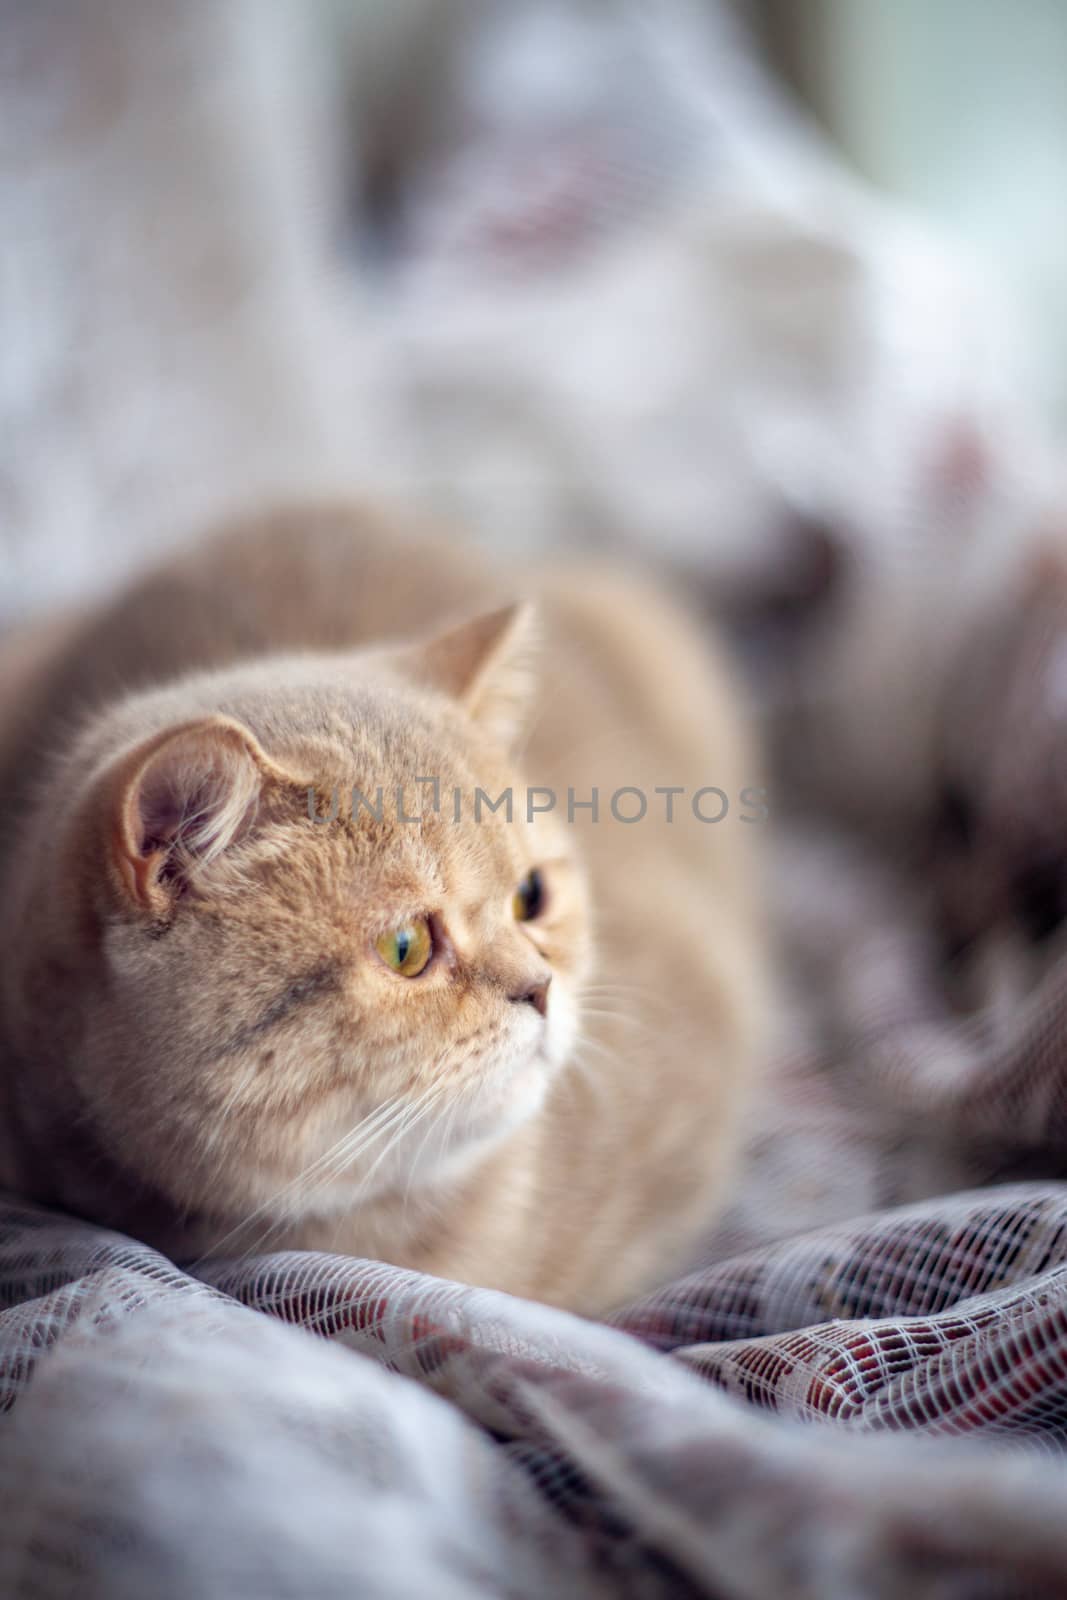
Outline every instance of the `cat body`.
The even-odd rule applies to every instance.
[[[0,1182],[41,1200],[135,1232],[183,1259],[262,1248],[321,1248],[368,1256],[593,1312],[621,1302],[678,1267],[724,1198],[744,1095],[759,1056],[764,999],[762,933],[740,793],[759,779],[728,678],[682,613],[646,584],[590,567],[501,579],[459,543],[417,540],[375,511],[328,506],[280,513],[229,530],[150,575],[110,606],[60,635],[52,656],[26,675],[1,748],[8,808],[0,870],[2,962]],[[701,821],[691,797],[711,787],[729,800],[725,819]]]

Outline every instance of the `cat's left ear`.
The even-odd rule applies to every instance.
[[[518,603],[474,618],[412,650],[404,659],[404,669],[419,681],[456,699],[480,727],[505,748],[512,748],[519,738],[536,687],[537,623],[536,607],[528,603]]]

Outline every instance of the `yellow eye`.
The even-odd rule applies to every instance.
[[[515,919],[524,922],[536,918],[544,908],[545,900],[545,888],[542,873],[537,869],[533,869],[524,878],[512,898],[512,908]]]
[[[426,967],[433,953],[433,940],[427,919],[421,918],[402,926],[380,937],[376,943],[376,949],[388,966],[400,975],[410,978],[418,976]]]

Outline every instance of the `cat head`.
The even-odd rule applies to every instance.
[[[515,607],[462,625],[428,643],[355,656],[293,658],[195,680],[126,705],[87,778],[64,776],[73,793],[58,816],[39,818],[22,898],[23,957],[15,959],[25,1059],[44,1062],[74,1121],[89,1131],[94,1161],[183,1211],[217,1217],[327,1215],[454,1170],[534,1113],[572,1048],[589,940],[584,879],[567,830],[547,814],[528,816],[512,753],[531,706],[533,620]],[[84,1191],[52,1197],[92,1210]],[[489,806],[511,789],[513,805]]]

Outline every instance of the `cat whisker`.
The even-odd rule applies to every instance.
[[[580,1030],[576,1036],[575,1045],[578,1050],[592,1050],[600,1053],[605,1059],[614,1060],[617,1054],[606,1042]]]
[[[618,985],[603,983],[582,985],[577,992],[579,1000],[587,999],[608,1001],[619,1000],[632,1004],[637,1001],[652,1008],[664,1009],[664,1002],[662,996],[656,994],[654,990],[640,986]]]
[[[355,1198],[356,1202],[378,1166],[414,1128],[445,1093],[447,1086],[433,1083],[409,1108],[409,1117],[393,1135],[389,1143],[381,1153],[359,1187]],[[431,1120],[418,1149],[412,1160],[405,1189],[401,1220],[402,1227],[405,1220],[411,1185],[418,1160],[435,1130],[435,1123]],[[347,1219],[347,1214],[338,1218],[334,1233],[334,1242]]]
[[[612,983],[601,980],[590,981],[578,985],[578,993],[613,993],[626,996],[638,995],[647,996],[651,995],[655,992],[647,986],[618,983]]]
[[[396,1126],[390,1129],[390,1137],[359,1184],[346,1209],[350,1213],[359,1203],[379,1166],[401,1143],[428,1113],[445,1092],[445,1085],[431,1084],[426,1091],[406,1107],[405,1112]]]
[[[388,1141],[375,1159],[346,1206],[346,1216],[356,1206],[381,1163],[405,1138],[445,1091],[445,1085],[433,1083],[412,1102],[404,1102],[396,1115],[375,1131],[375,1138],[388,1137]],[[332,1164],[330,1171],[321,1181],[334,1181],[366,1147],[364,1143],[354,1155],[347,1152]],[[342,1216],[338,1221],[338,1227],[346,1220]]]
[[[269,1197],[214,1243],[210,1250],[193,1263],[194,1268],[213,1255],[218,1254],[229,1241],[262,1216],[275,1208],[278,1203],[299,1195],[327,1164],[336,1158],[343,1150],[346,1155],[360,1135],[368,1139],[379,1136],[401,1107],[396,1101],[388,1101],[371,1113],[293,1179]]]
[[[281,1199],[286,1200],[286,1208],[262,1229],[236,1259],[240,1263],[262,1250],[272,1235],[290,1223],[298,1211],[300,1201],[304,1199],[314,1183],[327,1184],[333,1181],[377,1139],[387,1134],[402,1119],[406,1106],[388,1101],[373,1117],[366,1119],[310,1166],[285,1190],[280,1192],[230,1233],[240,1232]],[[365,1126],[375,1118],[381,1118],[372,1129]]]
[[[582,1004],[579,1008],[580,1016],[584,1019],[593,1019],[613,1025],[620,1025],[632,1030],[639,1030],[646,1033],[650,1031],[650,1024],[643,1019],[618,1011]]]
[[[446,1091],[448,1086],[441,1083],[435,1083],[416,1100],[411,1107],[408,1117],[402,1121],[361,1182],[357,1191],[357,1197],[363,1193],[382,1162],[429,1112]]]
[[[607,1092],[610,1080],[605,1078],[604,1072],[598,1072],[592,1063],[585,1059],[584,1052],[592,1048],[599,1048],[602,1056],[614,1066],[617,1062],[615,1056],[596,1041],[586,1038],[577,1040],[575,1051],[570,1058],[569,1065],[575,1069],[575,1075],[571,1083],[587,1088],[594,1100],[603,1099]]]
[[[331,1185],[368,1150],[372,1144],[383,1138],[388,1138],[387,1151],[402,1135],[406,1124],[413,1112],[421,1102],[417,1100],[414,1105],[404,1101],[379,1125],[367,1136],[337,1152],[326,1170],[314,1176],[320,1185]],[[361,1184],[357,1193],[362,1191],[365,1184]],[[379,1162],[376,1160],[372,1172]]]
[[[449,1134],[454,1125],[459,1103],[458,1097],[454,1097],[446,1122],[437,1125],[431,1120],[410,1165],[407,1183],[405,1187],[401,1212],[402,1226],[406,1220],[413,1180],[419,1163],[433,1134],[437,1132],[440,1136],[442,1149],[447,1149],[446,1126]]]

